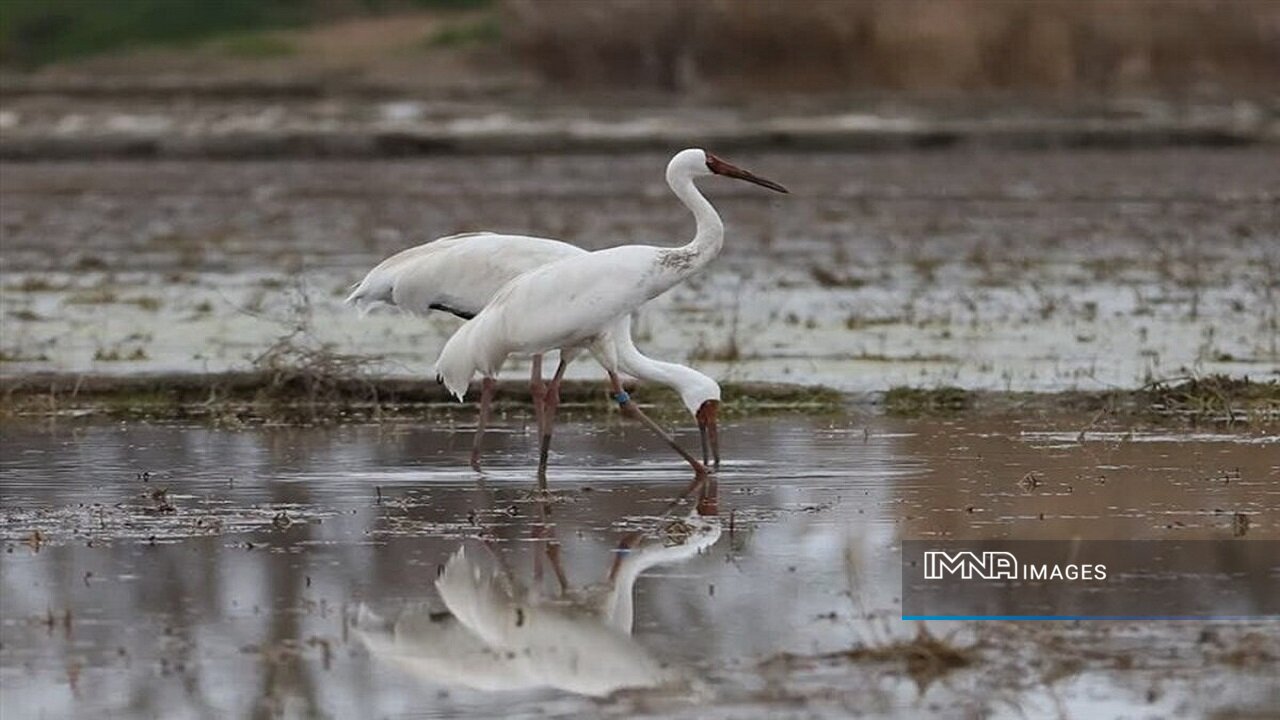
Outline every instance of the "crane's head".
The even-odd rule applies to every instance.
[[[700,430],[704,464],[719,467],[719,454],[717,419],[722,393],[720,385],[712,378],[692,368],[678,364],[664,363],[665,369],[663,382],[669,385],[679,393],[682,403],[694,417]]]
[[[700,149],[693,148],[684,150],[676,154],[669,163],[667,170],[668,181],[671,182],[679,178],[693,178],[710,175],[719,175],[744,180],[781,193],[789,193],[787,189],[778,183],[765,179],[725,161],[710,153]]]

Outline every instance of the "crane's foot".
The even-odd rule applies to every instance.
[[[482,472],[482,469],[480,457],[480,452],[477,450],[473,450],[470,457],[470,467],[477,472]]]

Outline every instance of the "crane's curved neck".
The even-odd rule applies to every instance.
[[[620,364],[624,371],[642,381],[662,384],[682,392],[686,383],[686,377],[682,370],[689,370],[685,366],[653,359],[637,351],[633,355],[619,358]]]
[[[686,397],[691,393],[703,393],[696,396],[699,405],[705,398],[706,383],[711,382],[708,378],[697,371],[684,365],[654,359],[644,354],[635,346],[631,331],[631,316],[623,316],[613,330],[613,344],[619,368],[642,381],[665,385],[675,390],[692,413],[697,411],[697,406],[689,406],[690,400]]]
[[[683,400],[687,392],[694,391],[701,376],[698,372],[684,365],[662,361],[646,356],[635,346],[628,332],[625,337],[619,337],[616,344],[619,368],[642,381],[663,384],[677,391]]]
[[[712,205],[697,188],[691,176],[684,174],[668,177],[668,183],[674,193],[693,214],[696,222],[696,232],[694,237],[688,244],[672,251],[669,256],[672,260],[670,264],[673,270],[681,279],[696,272],[717,256],[723,245],[724,227],[720,217]]]

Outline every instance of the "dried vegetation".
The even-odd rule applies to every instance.
[[[604,0],[587,4],[572,0],[507,0],[503,30],[513,49],[546,79],[560,84],[682,90],[706,87],[733,90],[885,90],[966,92],[976,90],[1095,94],[1138,92],[1193,92],[1207,88],[1267,92],[1275,87],[1274,68],[1280,64],[1280,5],[1268,0],[993,0],[717,0]]]

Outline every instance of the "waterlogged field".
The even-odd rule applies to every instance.
[[[1274,621],[1146,623],[909,623],[901,621],[899,550],[903,539],[1084,538],[1280,540],[1280,437],[1261,430],[1091,430],[1089,417],[777,418],[729,422],[716,508],[670,505],[690,477],[640,430],[610,418],[564,425],[556,441],[549,499],[533,493],[534,435],[521,415],[510,415],[491,436],[490,469],[482,476],[465,469],[469,426],[441,422],[294,428],[218,429],[170,424],[58,422],[0,425],[3,490],[0,566],[0,712],[4,717],[479,716],[878,717],[1264,717],[1280,704],[1280,626]],[[469,627],[491,628],[479,640]]]
[[[1280,373],[1280,154],[1257,149],[732,154],[730,159],[789,186],[788,197],[713,178],[703,183],[729,227],[725,251],[706,272],[640,311],[637,343],[654,357],[687,362],[729,383],[716,504],[672,504],[691,478],[661,444],[603,412],[580,383],[555,444],[550,498],[534,492],[534,438],[524,409],[504,403],[483,476],[466,469],[471,417],[378,394],[397,378],[424,379],[456,318],[360,317],[340,303],[349,286],[385,255],[443,234],[485,229],[559,237],[592,249],[626,243],[681,244],[692,223],[661,181],[666,154],[437,157],[392,161],[10,161],[0,166],[0,373],[7,389],[0,425],[0,715],[6,717],[443,716],[912,717],[1264,717],[1280,706],[1278,622],[904,623],[900,547],[903,540],[1098,539],[1280,541],[1280,474],[1274,381]],[[771,398],[797,414],[764,417],[746,381],[793,383],[795,398]],[[253,387],[181,377],[140,375],[255,370]],[[892,389],[875,415],[852,394]],[[1039,400],[1000,391],[1083,391]],[[581,361],[570,375],[599,381],[597,367]],[[677,410],[656,408],[663,423],[689,422]],[[99,376],[131,376],[113,391]]]
[[[1100,390],[1135,387],[1153,379],[1215,372],[1274,379],[1280,354],[1280,155],[1271,147],[1236,149],[1032,152],[739,153],[730,159],[788,185],[788,197],[715,177],[702,183],[728,223],[726,249],[707,272],[649,305],[638,320],[640,347],[657,357],[689,361],[721,379],[782,381],[863,392],[901,385],[1001,390]],[[149,371],[213,371],[251,367],[283,336],[296,345],[361,355],[371,372],[424,376],[457,320],[379,314],[362,321],[340,302],[349,287],[380,259],[404,247],[455,232],[488,229],[556,237],[593,249],[625,243],[680,244],[692,235],[692,221],[663,184],[664,153],[616,155],[434,157],[402,161],[125,161],[9,162],[0,167],[0,226],[4,237],[0,287],[4,326],[0,372],[63,371],[119,374]],[[597,376],[590,363],[579,363],[574,376]]]

